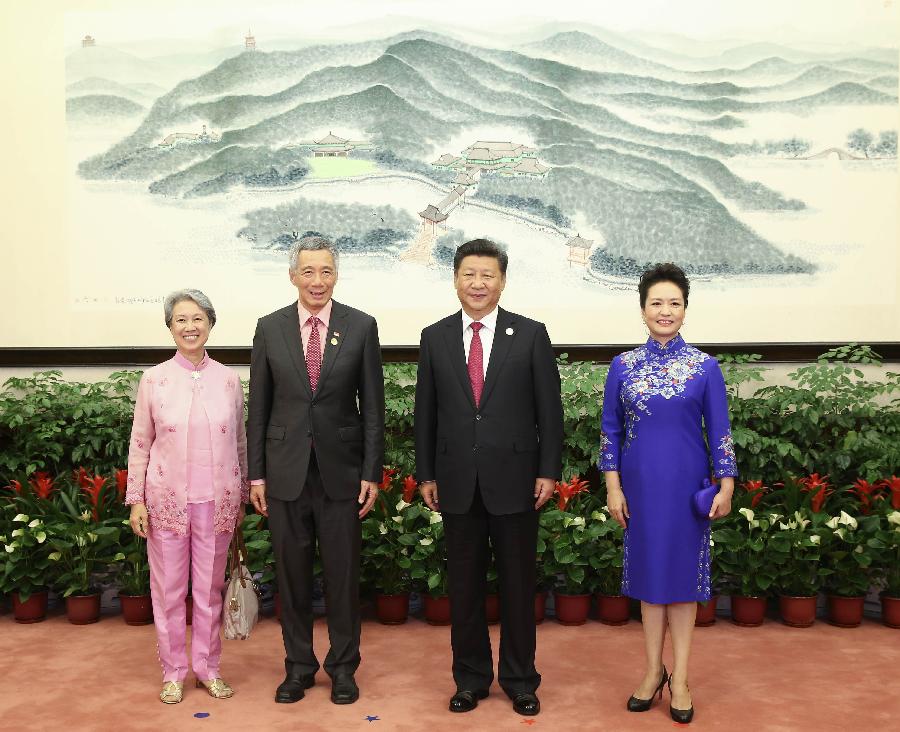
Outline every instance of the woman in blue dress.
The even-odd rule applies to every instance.
[[[627,704],[629,711],[647,711],[668,681],[671,697],[670,712],[673,720],[690,723],[694,711],[688,684],[688,666],[697,602],[710,599],[710,520],[729,514],[736,470],[724,379],[716,359],[685,343],[679,333],[688,304],[689,282],[683,271],[674,264],[659,264],[642,274],[639,285],[641,312],[650,336],[645,344],[614,358],[607,376],[603,406],[600,468],[605,473],[610,514],[625,528],[622,594],[640,600],[647,659],[646,674]],[[693,498],[711,475],[720,481],[707,516],[696,514]],[[667,627],[671,635],[674,658],[671,678],[661,660]]]

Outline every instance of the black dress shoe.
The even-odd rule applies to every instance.
[[[359,697],[359,689],[352,674],[336,674],[332,680],[331,701],[335,704],[351,704],[357,701]]]
[[[649,699],[641,699],[632,695],[628,700],[627,705],[628,712],[647,712],[651,707],[657,695],[661,700],[664,687],[669,678],[665,666],[663,665],[661,680]]]
[[[275,694],[275,703],[293,703],[302,699],[305,694],[305,689],[312,687],[315,683],[314,674],[298,674],[288,673],[283,681],[278,687]]]
[[[694,714],[694,709],[692,705],[689,709],[676,709],[670,703],[670,717],[676,722],[683,724],[687,724],[691,722]],[[669,690],[671,696],[671,676],[668,681]]]
[[[484,699],[488,697],[489,693],[487,689],[481,689],[477,690],[459,690],[452,696],[449,705],[449,711],[459,713],[473,711],[477,706],[479,699]]]
[[[513,708],[516,713],[526,716],[536,716],[540,711],[540,703],[537,697],[534,693],[519,693],[513,699]]]

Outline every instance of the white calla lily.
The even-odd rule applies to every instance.
[[[379,531],[381,535],[385,535],[388,533],[388,529],[384,523],[379,523]]]
[[[429,524],[433,524],[442,522],[442,516],[439,512],[431,511],[429,517]]]
[[[57,561],[62,557],[61,552],[55,551],[57,552],[53,552],[48,555],[48,559],[52,560],[53,561]]]
[[[747,520],[751,525],[754,521],[755,515],[754,511],[748,508],[742,508],[738,510]]]
[[[399,512],[412,504],[406,502],[401,498],[396,505],[395,510]]]
[[[814,544],[819,545],[821,540],[821,538],[818,534],[813,534],[810,538],[810,542]]]
[[[829,520],[830,521],[825,522],[825,526],[832,529],[836,529],[838,525],[838,517],[834,517]]]
[[[391,518],[396,523],[402,523],[403,520],[401,516],[398,515]]]
[[[887,520],[889,524],[893,524],[899,526],[900,526],[900,511],[894,511],[887,515]]]
[[[419,541],[420,545],[425,546],[429,546],[433,543],[433,539],[431,538],[424,538]]]
[[[41,525],[42,524],[41,520],[36,518],[29,522],[28,527],[30,528],[34,528]]]
[[[31,519],[25,514],[19,513],[11,520],[14,522],[22,522],[26,523]]]
[[[15,537],[19,537],[24,535],[24,529],[18,528],[20,529],[15,529],[11,532],[11,536],[15,538]]]
[[[16,547],[15,541],[11,544],[5,544],[4,547],[5,551],[10,554],[14,552]]]
[[[857,520],[846,512],[842,510],[839,518],[837,523],[848,526],[853,529],[857,528],[858,524]]]
[[[833,534],[837,536],[843,540],[844,538],[845,540],[845,531],[847,531],[843,528],[838,528],[833,531]]]
[[[46,540],[47,536],[45,532],[41,531],[35,534],[35,538],[38,543],[41,544]]]

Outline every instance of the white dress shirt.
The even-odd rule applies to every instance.
[[[479,333],[482,345],[483,355],[483,367],[485,378],[487,371],[497,322],[498,312],[496,306],[492,312],[480,319],[483,326]],[[473,336],[473,331],[470,326],[475,320],[462,311],[463,340],[466,363],[468,363],[470,347]]]

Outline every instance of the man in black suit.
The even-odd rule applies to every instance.
[[[382,471],[384,432],[384,393],[381,357],[376,321],[370,316],[331,299],[337,276],[338,251],[323,237],[307,237],[295,242],[290,255],[289,277],[298,290],[299,300],[258,320],[251,360],[248,432],[248,456],[251,500],[257,511],[269,517],[282,609],[281,621],[286,654],[286,678],[276,691],[275,702],[297,702],[313,684],[319,664],[313,652],[311,601],[314,559],[317,539],[324,570],[328,626],[331,646],[323,666],[332,680],[331,700],[337,704],[355,703],[360,693],[353,676],[360,662],[359,572],[362,518],[374,504]]]
[[[561,472],[563,425],[559,372],[545,325],[497,307],[504,286],[508,259],[505,251],[487,239],[476,239],[459,246],[454,259],[454,281],[462,310],[422,330],[415,403],[416,474],[426,505],[442,512],[447,546],[452,630],[453,674],[457,689],[450,701],[451,712],[470,712],[487,694],[493,679],[493,664],[485,611],[486,575],[491,545],[500,581],[501,634],[498,680],[518,713],[531,716],[541,711],[536,691],[541,679],[534,666],[535,646],[534,600],[538,510],[552,494]]]

